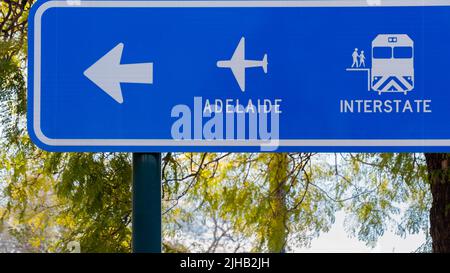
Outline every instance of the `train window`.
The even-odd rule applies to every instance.
[[[413,48],[411,47],[394,47],[394,58],[405,59],[409,59],[413,57]]]
[[[392,58],[392,48],[390,47],[373,47],[373,58],[378,59],[388,59]]]

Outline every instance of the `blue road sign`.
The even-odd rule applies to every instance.
[[[450,69],[450,0],[410,1],[384,0],[359,1],[54,1],[40,1],[32,9],[29,21],[29,57],[28,130],[34,142],[44,150],[59,151],[288,151],[450,151]]]

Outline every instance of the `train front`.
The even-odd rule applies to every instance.
[[[372,41],[372,59],[371,82],[371,89],[381,94],[387,92],[401,92],[405,94],[414,89],[414,42],[407,34],[380,34]]]

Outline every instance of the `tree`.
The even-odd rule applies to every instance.
[[[432,206],[430,212],[430,217],[431,227],[430,231],[432,239],[432,244],[433,252],[441,252],[450,253],[450,176],[449,163],[450,155],[446,154],[425,154],[428,171],[428,179],[430,183],[430,187],[433,198]]]
[[[419,154],[362,154],[351,157],[357,162],[369,165],[381,175],[385,175],[391,185],[397,185],[397,183],[405,183],[407,187],[408,191],[404,192],[398,190],[402,190],[402,185],[396,186],[393,190],[393,199],[398,194],[404,196],[401,201],[409,201],[405,197],[412,199],[411,206],[407,209],[404,221],[404,225],[400,227],[400,233],[404,235],[405,229],[412,233],[416,233],[420,229],[431,236],[432,248],[432,252],[450,252],[450,184],[448,164],[449,155],[442,153],[427,153],[423,155]],[[381,209],[386,211],[386,207],[382,206]],[[429,228],[426,220],[429,220]],[[371,207],[374,204],[368,203]]]
[[[332,172],[329,166],[316,155],[317,160],[312,162],[313,154],[296,153],[274,154],[196,154],[189,153],[185,154],[168,154],[165,158],[165,162],[172,161],[177,163],[172,165],[170,173],[163,163],[164,199],[168,207],[176,207],[171,213],[177,214],[164,221],[177,226],[171,230],[188,229],[197,221],[201,223],[192,229],[197,230],[205,221],[201,217],[213,219],[214,225],[212,229],[219,229],[223,235],[220,239],[239,242],[244,238],[247,244],[242,244],[236,249],[239,243],[230,246],[227,250],[282,252],[296,246],[307,245],[323,231],[328,231],[334,220],[334,213],[340,206],[328,199],[320,186],[329,187],[324,183]],[[200,237],[200,233],[194,231],[192,237]],[[208,245],[203,250],[212,249]]]
[[[343,207],[350,215],[346,222],[348,230],[353,234],[370,245],[374,245],[378,238],[383,235],[386,229],[390,229],[402,236],[419,233],[421,230],[425,235],[429,235],[429,211],[431,203],[431,196],[427,179],[427,170],[423,154],[405,153],[398,154],[386,153],[382,154],[341,154],[340,168],[336,170],[336,175],[348,183],[338,183],[338,187],[352,185],[351,195],[343,200],[347,204]],[[428,243],[422,250],[429,250]]]
[[[288,161],[287,154],[274,154],[268,165],[268,172],[269,176],[268,180],[269,184],[269,205],[271,214],[269,220],[267,231],[268,249],[273,252],[284,252],[287,238],[287,230],[288,210],[286,202],[286,194],[289,189],[288,184]]]

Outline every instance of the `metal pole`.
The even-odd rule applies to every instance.
[[[161,153],[133,153],[133,176],[132,201],[133,205],[132,218],[132,247],[134,253],[157,253],[161,252],[162,239],[161,230]]]

